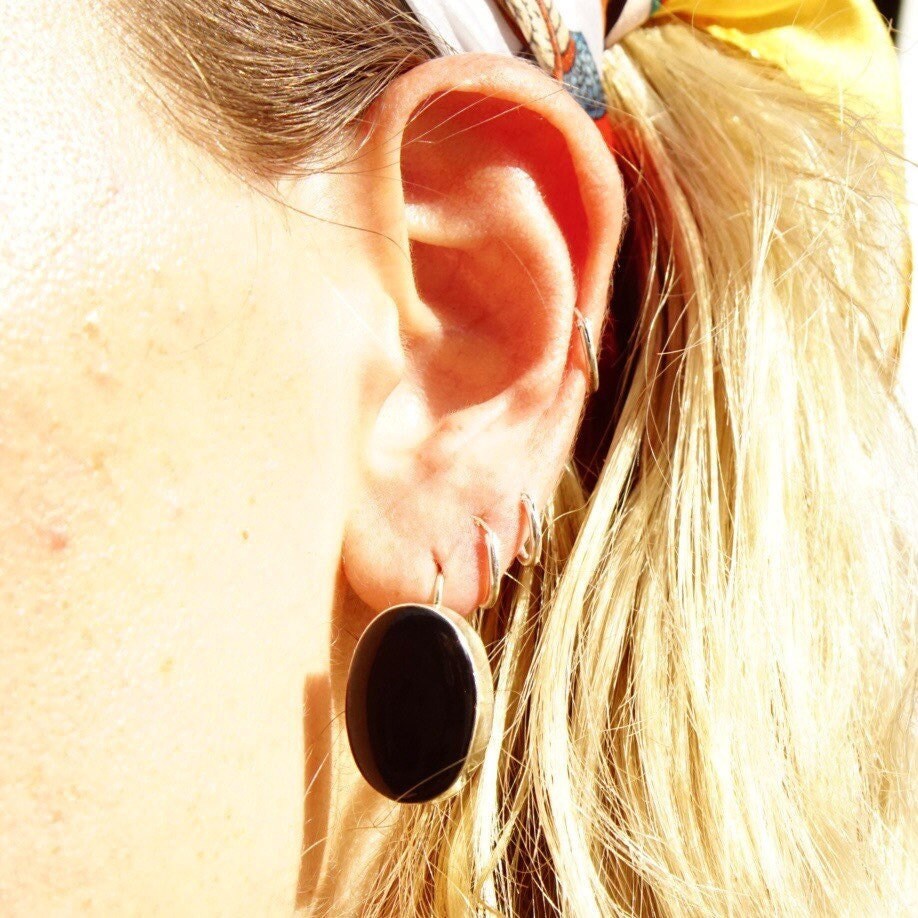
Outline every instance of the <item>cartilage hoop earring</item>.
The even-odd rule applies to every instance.
[[[599,390],[599,375],[598,360],[590,329],[580,310],[575,307],[574,311],[576,324],[579,330],[582,344],[587,359],[590,377],[591,394]]]
[[[521,492],[521,502],[525,511],[529,530],[523,545],[517,555],[518,560],[526,567],[532,567],[541,553],[542,535],[542,529],[540,519],[534,503],[530,495],[525,492]]]
[[[345,717],[347,734],[354,761],[366,781],[381,794],[399,803],[423,803],[444,799],[458,792],[482,761],[491,731],[494,702],[493,680],[487,653],[480,636],[464,617],[443,605],[444,575],[439,563],[430,602],[398,604],[383,611],[369,624],[356,645],[347,679]]]

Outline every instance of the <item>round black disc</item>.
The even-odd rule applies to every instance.
[[[425,802],[447,791],[460,776],[472,743],[478,702],[473,659],[454,622],[430,606],[405,604],[388,609],[371,622],[357,644],[349,672],[346,700],[346,726],[354,759],[365,779],[379,792],[400,802]]]

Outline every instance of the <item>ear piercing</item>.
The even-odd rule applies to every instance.
[[[589,369],[591,393],[595,393],[599,387],[599,375],[598,360],[590,328],[580,310],[574,307],[575,321],[580,333],[581,342],[586,355]]]
[[[486,609],[492,608],[498,600],[501,573],[500,569],[499,556],[496,537],[491,529],[479,517],[474,516],[472,521],[483,531],[487,550],[489,579],[489,586],[486,600],[479,608]]]
[[[366,781],[382,795],[401,803],[424,803],[442,799],[457,793],[482,761],[491,730],[494,701],[493,682],[487,652],[479,635],[464,617],[443,606],[444,574],[438,563],[430,602],[395,604],[377,615],[363,633],[354,651],[347,679],[345,712],[346,730],[354,761]],[[488,589],[482,609],[492,608],[498,600],[501,577],[498,544],[493,530],[476,515],[472,522],[483,532],[487,553]],[[525,491],[520,495],[530,531],[517,557],[529,567],[540,554],[542,535],[539,518],[533,500]]]
[[[525,492],[521,492],[521,501],[527,518],[528,530],[527,536],[517,556],[518,560],[526,567],[532,567],[536,560],[541,554],[542,532],[540,519],[531,496]]]

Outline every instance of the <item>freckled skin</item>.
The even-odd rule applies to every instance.
[[[326,671],[333,589],[354,473],[359,413],[379,302],[360,235],[295,216],[181,140],[148,103],[91,13],[80,3],[0,0],[0,376],[0,745],[0,915],[69,913],[120,914],[128,903],[145,914],[284,914],[294,910],[304,826],[304,697],[307,681]],[[287,199],[320,215],[334,213],[357,225],[363,218],[343,179],[316,177],[283,189]]]
[[[507,571],[526,532],[518,495],[525,488],[544,507],[568,459],[587,391],[581,351],[573,347],[573,303],[599,331],[623,220],[622,179],[603,139],[577,102],[531,64],[496,55],[455,55],[424,62],[393,80],[361,119],[360,166],[273,183],[246,181],[185,140],[97,19],[96,0],[0,0],[0,594],[0,915],[88,914],[241,915],[359,915],[359,882],[385,844],[392,804],[362,781],[346,749],[342,712],[349,652],[375,610],[429,596],[437,564],[445,575],[444,603],[464,615],[476,608],[486,573],[473,516],[483,515],[496,533],[500,568]]]

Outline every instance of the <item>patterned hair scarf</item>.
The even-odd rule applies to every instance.
[[[875,115],[881,124],[899,125],[901,118],[897,62],[886,24],[871,0],[592,0],[406,0],[445,54],[471,51],[515,54],[533,58],[544,70],[563,81],[594,120],[603,118],[605,103],[598,67],[603,50],[652,19],[678,17],[751,55],[781,66],[807,90],[837,99],[860,114]]]

